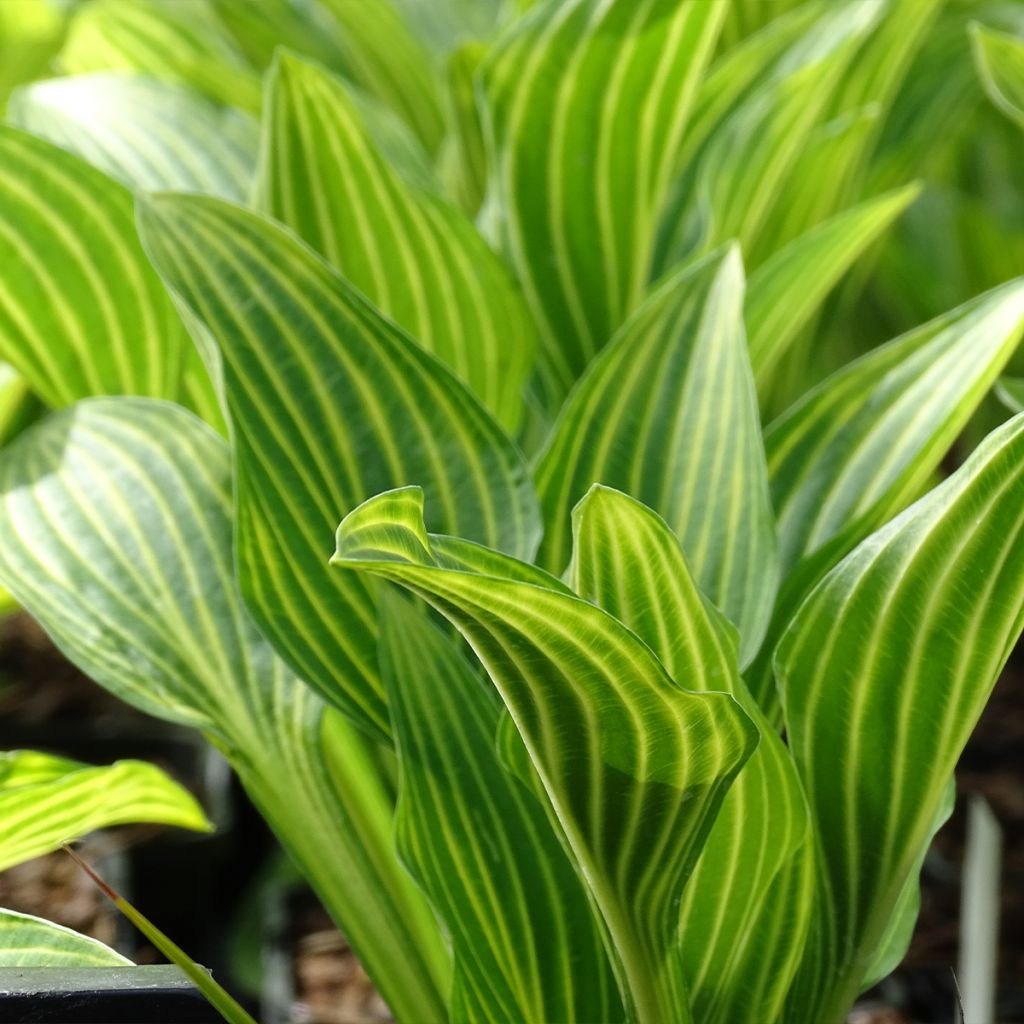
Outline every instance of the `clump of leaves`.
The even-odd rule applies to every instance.
[[[0,351],[28,392],[57,409],[0,456],[0,579],[75,661],[109,689],[149,712],[199,727],[219,747],[351,940],[402,1021],[839,1022],[859,992],[898,964],[915,923],[919,864],[950,807],[953,766],[1024,623],[1024,419],[999,423],[949,478],[935,483],[941,463],[1014,357],[1024,323],[1021,197],[1008,173],[977,177],[971,155],[983,137],[994,168],[1014,145],[1021,4],[965,8],[932,0],[712,4],[696,0],[592,0],[434,5],[336,0],[316,4],[94,0],[73,16],[59,63],[70,75],[15,92],[0,140]],[[982,254],[963,273],[914,217],[915,201],[951,210],[964,251]],[[880,249],[880,239],[914,203],[899,236]],[[947,131],[949,111],[978,114]]]

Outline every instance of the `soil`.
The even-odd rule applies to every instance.
[[[45,918],[97,939],[110,946],[122,945],[123,931],[120,915],[69,856],[61,851],[16,866],[0,873],[0,907]],[[112,854],[118,851],[117,838],[110,835],[99,835],[86,839],[79,847],[80,853],[91,863],[100,867],[109,878],[111,872],[106,867]]]
[[[327,913],[310,893],[301,891],[291,899],[291,944],[294,951],[294,976],[296,1003],[292,1011],[292,1020],[300,1024],[388,1024],[394,1019],[343,936],[336,929]]]

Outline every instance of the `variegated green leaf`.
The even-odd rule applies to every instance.
[[[215,104],[185,86],[153,80],[128,72],[100,72],[38,82],[19,90],[8,105],[11,122],[85,159],[128,187],[149,190],[174,189],[209,193],[240,201],[247,200],[256,160],[259,133],[253,120],[241,112]]]
[[[837,214],[779,250],[752,274],[748,283],[744,314],[747,328],[751,363],[759,386],[765,385],[778,361],[830,291],[859,256],[879,237],[919,194],[920,186],[912,185],[875,198]]]
[[[76,840],[97,829],[128,823],[164,824],[204,832],[212,828],[194,798],[156,766],[140,761],[123,761],[108,767],[96,767],[32,751],[0,752],[0,818],[3,822],[3,833],[0,839],[0,871],[57,849],[65,842]]]
[[[26,380],[9,365],[5,363],[0,363],[0,447],[6,444],[41,415],[45,408],[31,391]]]
[[[743,325],[743,273],[738,251],[731,247],[677,273],[653,293],[591,366],[562,411],[535,471],[547,527],[539,558],[549,570],[560,573],[569,560],[570,510],[593,483],[602,483],[635,496],[662,515],[678,535],[701,588],[740,629],[743,664],[756,652],[768,622],[777,579],[776,548],[758,411]]]
[[[738,238],[748,259],[773,249],[776,240],[766,236],[765,225],[785,193],[785,189],[813,131],[827,118],[831,98],[840,85],[861,40],[875,27],[884,8],[884,0],[866,0],[860,3],[831,5],[783,52],[769,76],[750,92],[741,94],[735,107],[724,114],[709,135],[705,146],[686,170],[686,184],[675,204],[678,220],[672,231],[676,241],[667,247],[665,258],[674,261],[686,256],[685,244],[697,234],[693,219],[708,221],[701,239],[703,249]]]
[[[441,175],[447,185],[447,191],[469,216],[475,216],[480,209],[486,193],[488,173],[487,157],[482,116],[476,89],[476,77],[487,53],[487,47],[479,43],[467,42],[453,53],[447,64],[447,78],[451,125],[451,134],[441,155]]]
[[[1024,128],[1024,39],[974,23],[971,28],[971,38],[976,66],[985,89],[992,102],[1009,117]]]
[[[324,70],[288,54],[279,54],[269,80],[258,206],[292,228],[384,312],[456,373],[510,431],[521,417],[523,387],[532,363],[535,333],[529,314],[511,276],[464,215],[435,196],[407,186],[381,157],[343,83]]]
[[[0,135],[0,353],[47,404],[58,407],[95,394],[136,394],[184,400],[212,418],[216,413],[209,381],[190,371],[199,360],[158,277],[148,265],[136,235],[131,194],[124,187],[74,155],[12,127],[1,126]]]
[[[392,596],[382,602],[381,654],[401,771],[395,831],[400,857],[431,900],[452,938],[455,970],[450,1012],[454,1021],[616,1022],[624,1018],[620,997],[585,890],[534,794],[500,765],[495,744],[502,705],[490,684],[471,668],[457,647],[404,601]]]
[[[68,928],[31,916],[0,908],[0,968],[43,967],[87,967],[94,968],[128,966],[131,962],[99,941],[79,934]]]
[[[859,546],[822,581],[801,609],[779,647],[776,662],[790,747],[799,767],[820,837],[821,910],[785,1019],[812,1022],[839,1019],[859,991],[883,941],[891,914],[934,827],[949,777],[1024,622],[1024,420],[1019,417],[993,433],[956,474]]]
[[[328,573],[324,536],[330,537],[338,519],[375,491],[411,483],[424,484],[433,500],[433,525],[530,558],[538,535],[536,503],[522,456],[475,399],[448,371],[366,302],[349,284],[284,228],[237,207],[202,197],[170,196],[150,200],[142,207],[141,224],[148,251],[170,288],[219,346],[235,445],[239,573],[248,605],[266,635],[302,676],[366,727],[386,736],[390,730],[376,655],[376,614],[370,589],[361,578]]]
[[[734,631],[698,592],[678,541],[664,521],[644,505],[617,491],[595,486],[574,510],[574,554],[569,576],[575,590],[619,619],[653,650],[672,678],[687,686],[731,692],[760,731],[760,744],[730,789],[684,893],[680,913],[684,971],[695,1020],[703,1023],[778,1020],[789,985],[803,952],[812,901],[809,887],[812,864],[807,815],[799,779],[785,745],[753,700],[739,674]],[[783,881],[796,875],[795,891]]]
[[[693,94],[713,50],[726,5],[698,0],[569,0],[537,5],[503,34],[481,69],[492,183],[487,216],[520,280],[541,330],[543,367],[556,402],[641,300],[648,282],[654,230],[664,197],[673,177]]]
[[[252,799],[340,923],[395,1012],[411,1020],[444,1020],[444,993],[449,967],[435,919],[391,851],[391,799],[379,775],[375,753],[359,732],[321,702],[279,659],[245,615],[235,579],[232,548],[230,455],[224,441],[187,412],[170,404],[143,399],[93,399],[53,416],[18,439],[0,458],[0,580],[43,625],[68,658],[117,696],[158,717],[197,726],[227,755]]]
[[[439,76],[436,72],[432,57],[408,27],[392,0],[319,0],[339,26],[343,53],[343,70],[347,78],[399,114],[412,129],[430,154],[436,153],[445,129]]]
[[[995,390],[996,395],[1007,409],[1014,414],[1024,411],[1024,378],[1004,376],[997,382]]]
[[[805,596],[827,570],[869,534],[921,493],[937,466],[1014,351],[1024,328],[1024,283],[1017,281],[1000,287],[874,351],[823,382],[767,429],[765,439],[773,501],[777,518],[784,578],[765,645],[748,679],[763,707],[776,708],[770,665],[774,645]]]
[[[464,559],[479,565],[481,556],[467,542],[429,536],[423,521],[423,491],[412,487],[381,494],[349,514],[340,527],[333,565],[397,582],[430,602],[459,628],[487,669],[520,734],[572,854],[603,920],[629,1019],[640,1024],[690,1020],[680,950],[678,910],[680,896],[732,780],[756,746],[757,730],[735,701],[724,693],[686,691],[670,678],[646,645],[608,613],[572,594],[554,579],[542,586],[543,573],[496,552],[487,552],[488,574],[458,568]]]
[[[258,76],[224,28],[208,0],[93,0],[78,7],[57,62],[64,73],[75,75],[93,71],[116,69],[135,71],[155,79],[187,85],[221,103],[256,112],[260,104],[260,88]]]

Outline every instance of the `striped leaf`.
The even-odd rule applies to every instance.
[[[731,247],[682,270],[657,289],[592,365],[562,410],[535,474],[547,526],[539,560],[550,570],[560,573],[569,559],[570,510],[592,483],[602,483],[635,496],[663,516],[677,534],[702,590],[740,629],[743,664],[756,652],[766,627],[776,586],[776,550],[759,418],[743,325],[743,273],[738,251]]]
[[[912,185],[869,200],[835,215],[777,251],[751,275],[748,284],[744,315],[748,333],[750,358],[759,387],[766,385],[775,366],[832,289],[856,260],[868,249],[918,196],[921,187]]]
[[[623,1020],[624,1012],[585,890],[534,795],[499,764],[495,743],[502,705],[495,692],[450,641],[405,602],[393,597],[382,602],[381,653],[400,766],[396,832],[399,854],[444,921],[452,938],[455,972],[449,1013],[454,1021],[614,1022]]]
[[[486,195],[488,172],[487,156],[481,112],[477,97],[476,78],[487,53],[487,46],[469,41],[454,52],[448,62],[447,69],[448,98],[451,111],[451,135],[447,147],[442,153],[442,177],[447,181],[447,191],[469,216],[477,216]]]
[[[58,61],[61,72],[72,75],[111,69],[135,71],[152,78],[190,86],[218,102],[256,112],[260,105],[259,77],[222,26],[208,0],[92,0],[77,9]]]
[[[239,572],[248,607],[265,633],[300,675],[364,726],[386,737],[390,729],[376,654],[376,615],[369,585],[357,577],[328,573],[326,566],[335,521],[373,492],[414,482],[425,485],[434,500],[433,524],[443,530],[530,557],[538,531],[535,501],[522,456],[464,387],[291,234],[263,218],[212,199],[171,195],[150,201],[142,208],[141,224],[147,249],[168,285],[219,345],[235,442]]]
[[[22,436],[0,456],[0,580],[44,627],[73,662],[115,695],[160,718],[198,726],[226,754],[254,802],[341,925],[395,1012],[411,1020],[444,1020],[445,950],[432,914],[391,851],[391,799],[380,781],[373,751],[357,731],[324,705],[276,656],[245,615],[234,577],[230,512],[232,463],[225,441],[182,409],[150,399],[94,399],[55,415]]]
[[[1024,411],[1024,378],[1004,376],[997,382],[995,393],[1005,407],[1014,414]]]
[[[555,398],[563,394],[641,300],[647,284],[655,224],[673,174],[694,91],[712,53],[725,6],[696,0],[570,0],[539,5],[505,31],[486,61],[481,75],[492,179],[489,214],[541,329],[543,367]]]
[[[1018,417],[992,434],[957,473],[858,547],[823,580],[801,609],[781,643],[776,659],[789,744],[800,771],[820,837],[820,886],[825,898],[786,1020],[811,1022],[839,1019],[861,987],[899,897],[932,830],[957,759],[1024,624],[1024,419]]]
[[[100,394],[135,394],[186,400],[211,416],[215,413],[209,382],[195,375],[192,393],[186,395],[183,379],[199,360],[160,281],[148,265],[136,235],[130,191],[78,158],[47,142],[10,127],[0,126],[0,262],[4,267],[0,288],[0,355],[24,377],[33,391],[51,406],[64,406],[82,397]]]
[[[13,96],[8,108],[9,119],[16,125],[79,156],[130,188],[149,190],[172,189],[209,193],[240,201],[247,198],[256,161],[258,131],[252,119],[238,111],[215,104],[188,88],[126,72],[98,72],[90,74],[47,80],[24,87]]]
[[[1024,325],[1024,281],[1000,287],[868,354],[819,385],[764,432],[773,502],[777,518],[784,577],[765,643],[747,679],[762,705],[777,715],[771,668],[773,646],[806,595],[826,571],[869,534],[921,493],[937,466],[1016,348]]]
[[[971,42],[978,74],[991,101],[1010,118],[1024,128],[1024,40],[1008,33],[989,28],[976,23],[971,26]]]
[[[59,849],[63,843],[78,839],[97,829],[128,823],[153,823],[200,831],[213,829],[193,797],[156,766],[140,761],[123,761],[108,767],[96,767],[31,751],[0,752],[0,818],[4,825],[0,848],[0,871]]]
[[[653,650],[671,677],[692,687],[731,692],[760,731],[760,744],[730,789],[684,894],[680,913],[684,971],[695,1020],[706,1023],[779,1019],[785,995],[800,960],[809,919],[810,847],[808,843],[808,821],[799,779],[785,745],[752,699],[739,675],[734,631],[707,604],[694,583],[678,540],[660,517],[634,499],[604,487],[592,488],[574,511],[574,555],[569,577],[576,591],[620,620]],[[801,890],[794,893],[783,881],[796,874]],[[779,918],[782,908],[793,916]]]
[[[40,416],[44,410],[40,402],[31,391],[26,381],[8,364],[0,362],[0,447],[4,446]]]
[[[544,587],[542,572],[495,552],[487,552],[488,575],[449,566],[481,560],[470,543],[428,536],[423,519],[423,491],[410,487],[379,495],[348,515],[339,529],[335,566],[395,581],[428,601],[455,624],[486,667],[521,736],[574,859],[602,919],[629,1020],[639,1024],[690,1019],[680,956],[678,906],[682,891],[732,781],[758,741],[756,728],[728,694],[682,690],[637,636],[600,608],[568,592],[556,579]]]
[[[239,3],[235,0],[210,0],[219,19],[248,60],[261,71],[270,66],[276,49],[284,47],[298,51],[333,68],[340,68],[344,62],[344,43],[340,26],[319,1],[295,0],[261,0],[257,3]]]
[[[27,915],[0,909],[0,968],[45,967],[117,967],[130,965],[130,961],[100,942],[59,925]]]
[[[815,129],[827,118],[830,99],[840,85],[860,42],[876,26],[884,5],[883,0],[867,0],[862,3],[830,5],[782,55],[771,75],[748,94],[741,94],[737,106],[724,115],[708,137],[707,144],[687,172],[687,195],[680,203],[675,245],[666,254],[671,260],[685,257],[684,242],[695,234],[688,220],[709,217],[710,223],[703,240],[705,249],[734,238],[739,240],[748,259],[772,251],[776,242],[765,230],[788,185],[797,184],[794,171]]]
[[[1024,278],[994,290],[921,327],[858,360],[816,388],[766,430],[765,439],[783,563],[786,570],[844,534],[858,533],[858,540],[917,495],[979,401],[995,381],[1024,331]]]
[[[257,205],[293,229],[387,315],[455,372],[508,429],[514,429],[521,415],[524,382],[533,362],[534,332],[529,313],[508,272],[463,214],[434,196],[407,186],[382,157],[341,81],[319,67],[287,54],[279,54],[270,76]]]
[[[414,131],[428,153],[435,155],[445,130],[439,77],[435,72],[432,57],[417,37],[412,34],[392,0],[319,0],[340,28],[345,76],[366,92],[399,114]]]

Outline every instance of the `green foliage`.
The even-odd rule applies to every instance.
[[[402,1022],[840,1022],[859,991],[899,963],[913,928],[923,853],[950,810],[952,770],[1024,621],[1024,421],[992,419],[991,388],[1019,412],[1024,295],[1024,203],[1019,181],[1024,5],[901,0],[707,3],[702,0],[265,0],[90,0],[65,11],[59,78],[20,85],[0,134],[0,581],[77,663],[112,692],[150,713],[197,727],[219,748],[350,939]]]

